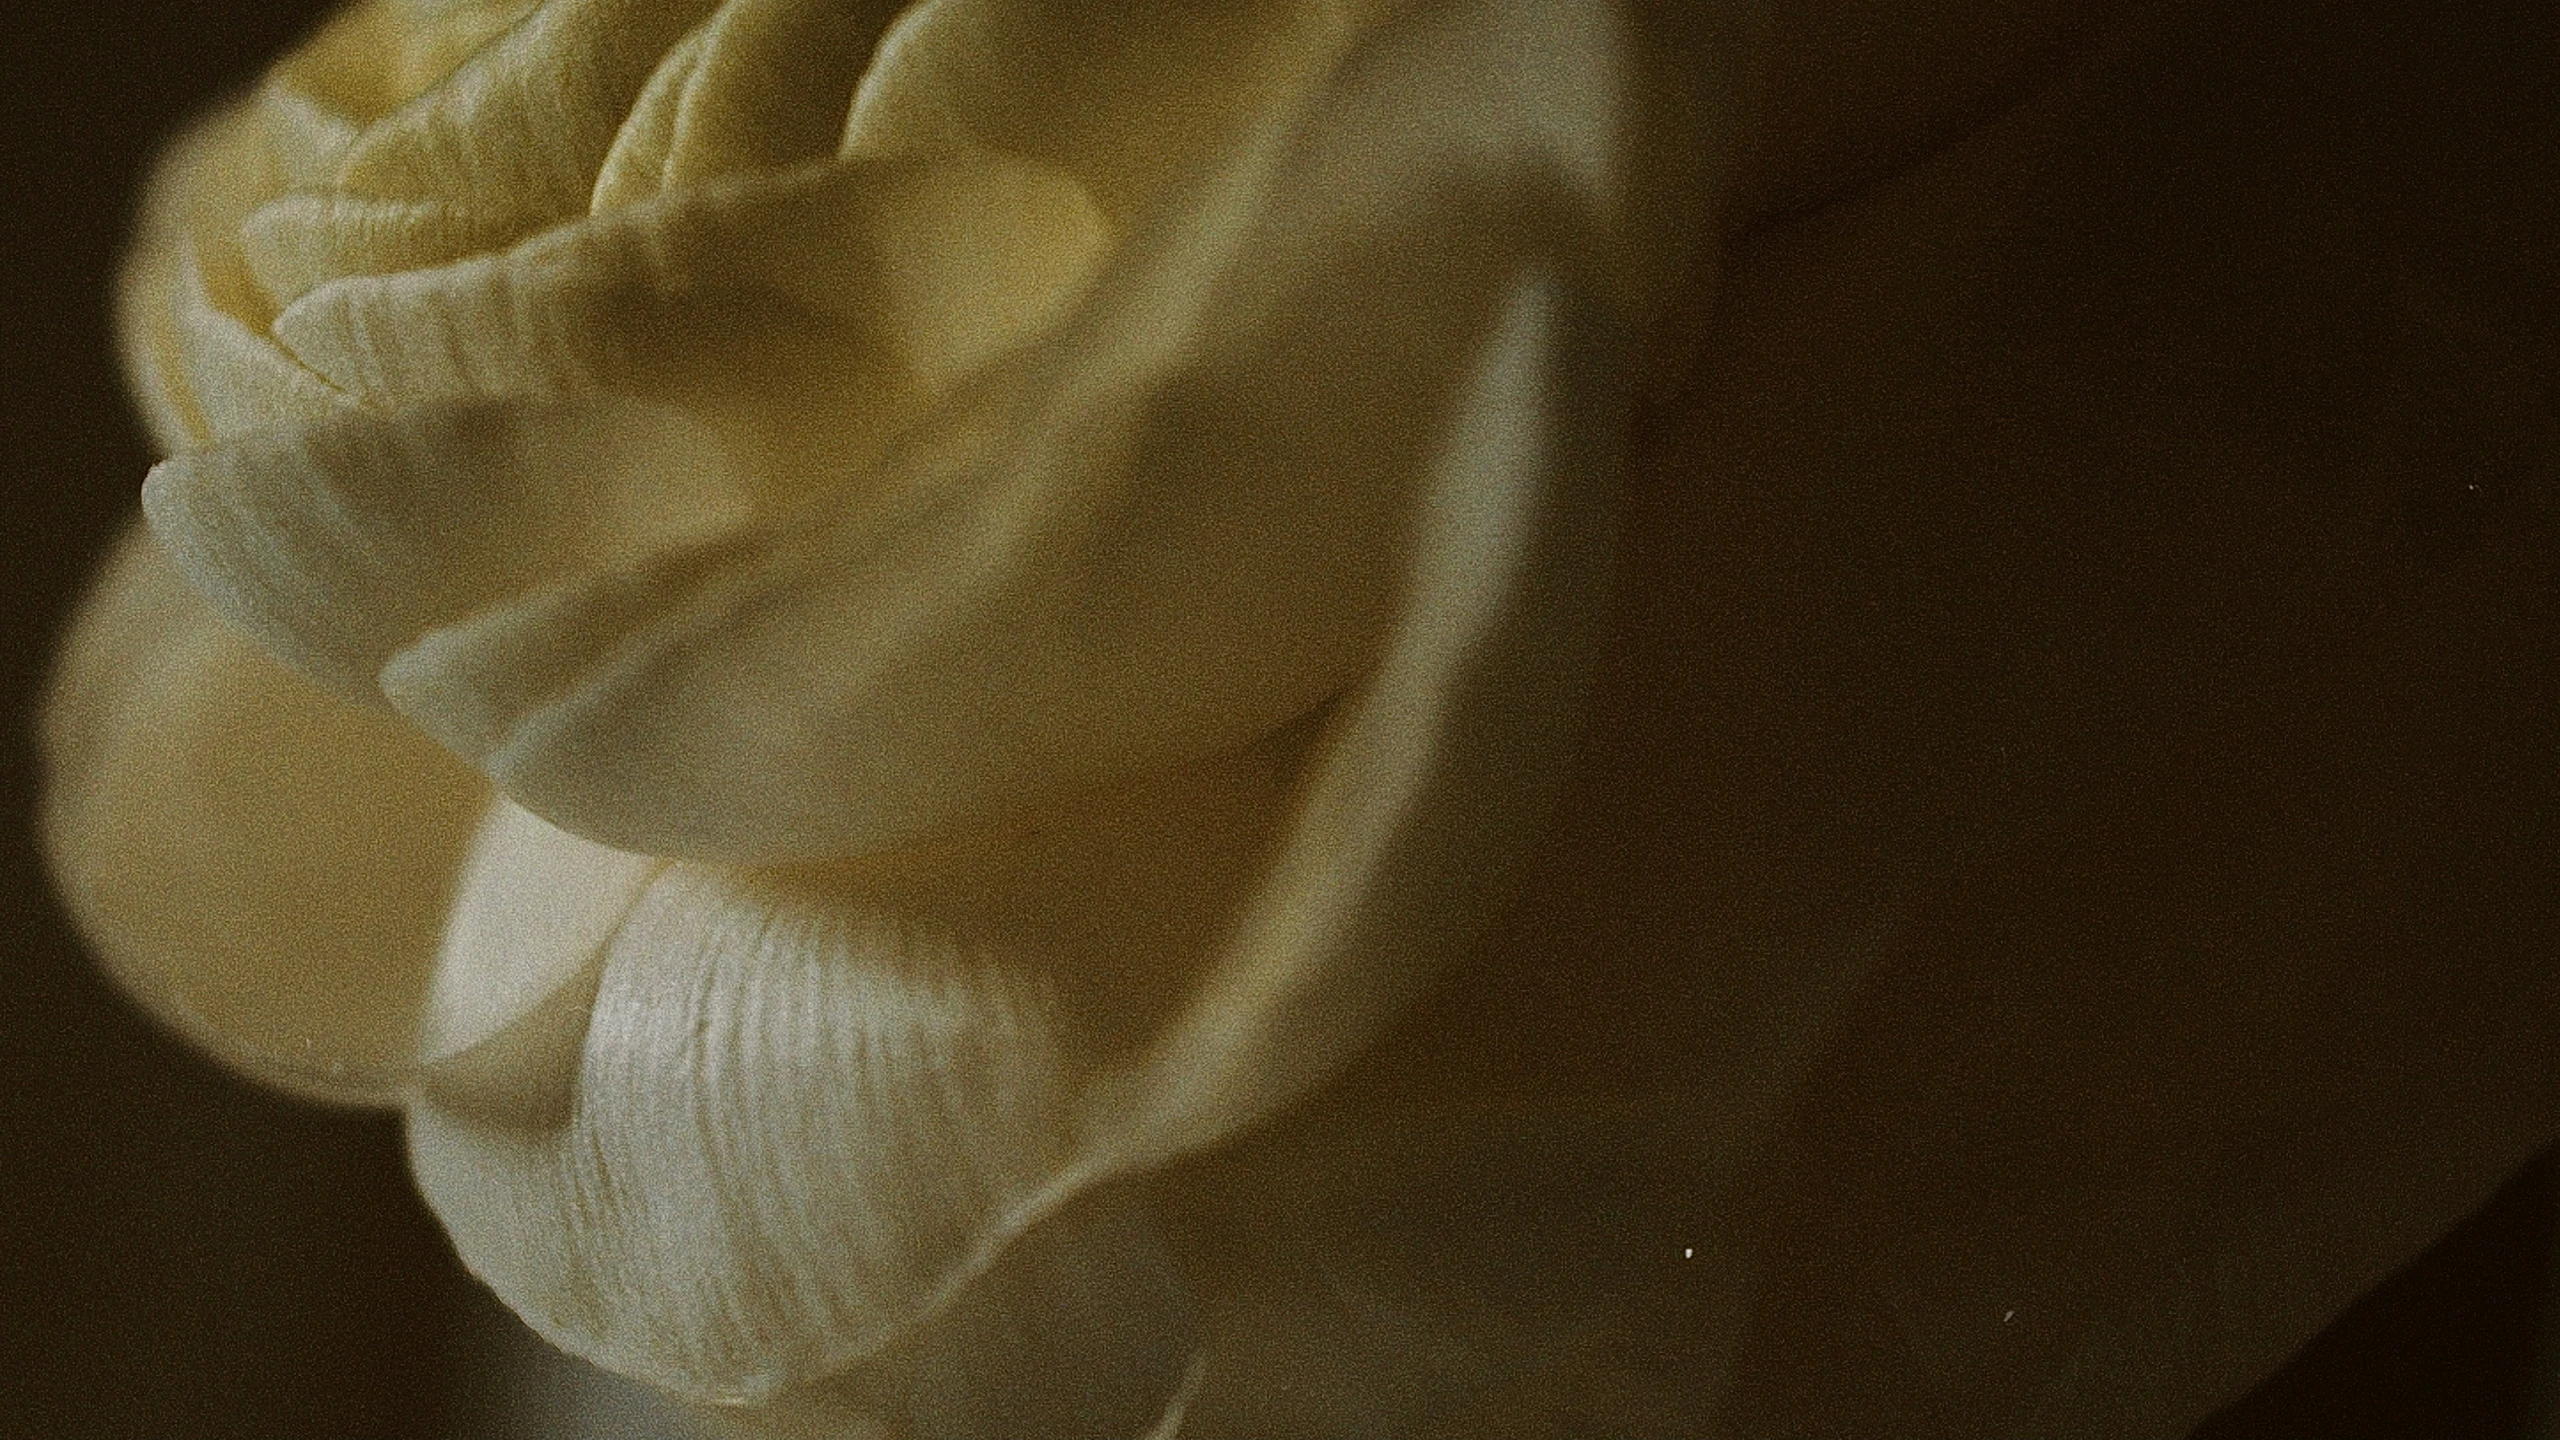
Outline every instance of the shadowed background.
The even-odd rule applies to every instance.
[[[105,342],[108,285],[144,163],[172,126],[282,51],[324,7],[294,0],[79,4],[37,0],[0,19],[6,184],[6,385],[7,583],[14,587],[0,651],[8,714],[5,850],[7,1004],[0,1007],[0,1436],[390,1437],[501,1434],[471,1396],[471,1373],[486,1362],[487,1302],[459,1272],[406,1182],[391,1119],[319,1111],[253,1091],[159,1035],[95,975],[50,896],[27,829],[36,780],[29,722],[54,636],[106,541],[130,515],[149,454],[123,400]],[[2288,1368],[2201,1431],[2219,1440],[2278,1435],[2525,1435],[2550,1422],[2533,1403],[2551,1180],[2538,1165],[2421,1261],[2376,1289]],[[2356,18],[2332,6],[2317,23],[2352,27]],[[2548,54],[2520,62],[2560,76]]]

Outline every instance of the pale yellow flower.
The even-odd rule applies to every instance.
[[[68,892],[113,967],[155,1009],[235,1063],[306,1092],[405,1105],[417,1177],[467,1262],[543,1335],[595,1361],[703,1402],[847,1407],[931,1429],[1140,1429],[1176,1408],[1203,1364],[1194,1304],[1126,1180],[1227,1142],[1331,1076],[1465,944],[1539,818],[1571,737],[1638,347],[1693,262],[1735,89],[1691,19],[1614,3],[1151,5],[635,0],[444,6],[384,0],[352,9],[174,152],[155,186],[124,294],[125,353],[168,459],[64,662],[48,835]]]
[[[106,963],[157,1013],[245,1071],[308,1093],[405,1109],[417,1177],[467,1263],[552,1341],[753,1426],[810,1434],[2174,1434],[2236,1395],[2551,1137],[2549,944],[2548,891],[2552,586],[2531,527],[2488,523],[2451,571],[2400,532],[2400,483],[2505,484],[2479,454],[2548,452],[2526,406],[2558,314],[2479,237],[2551,232],[2490,136],[2341,63],[2273,10],[2167,9],[2101,28],[2083,4],[1716,7],[1641,0],[1269,4],[556,0],[537,6],[409,3],[357,7],[176,148],[153,189],[122,301],[127,362],[168,460],[69,643],[49,720],[47,846]]]

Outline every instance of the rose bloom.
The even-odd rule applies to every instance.
[[[549,1341],[747,1427],[798,1434],[2175,1434],[2239,1394],[2552,1135],[2555,590],[2548,542],[2553,296],[2512,237],[2552,233],[2510,115],[2551,110],[2486,20],[2314,46],[2301,16],[2072,6],[1718,7],[1654,0],[1089,4],[1058,0],[369,0],[176,145],[152,185],[119,302],[125,363],[165,460],[67,643],[49,713],[45,844],[105,964],[165,1022],[249,1074],[318,1098],[403,1109],[416,1178],[466,1264]]]

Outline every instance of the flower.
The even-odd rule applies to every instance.
[[[2550,1138],[2554,621],[2547,538],[2549,283],[2512,240],[2552,228],[2512,116],[2550,116],[2544,45],[2441,10],[2351,33],[2281,7],[2161,7],[2097,28],[2082,7],[1702,7],[1448,2],[1367,8],[582,6],[360,9],[181,150],[157,188],[126,299],[128,354],[171,459],[69,646],[50,722],[49,849],[107,963],[217,1054],[295,1087],[404,1105],[419,1179],[471,1266],[563,1346],[768,1427],[827,1433],[2177,1433],[2239,1393]],[[1723,249],[1713,322],[1691,365],[1679,262]]]
[[[474,1272],[563,1348],[703,1403],[853,1411],[932,1431],[1137,1431],[1180,1409],[1202,1375],[1200,1320],[1136,1182],[1289,1110],[1360,1051],[1466,941],[1531,834],[1568,749],[1641,334],[1690,261],[1727,115],[1692,52],[1698,24],[1625,3],[1126,5],[788,0],[375,1],[353,7],[175,150],[154,185],[122,295],[124,355],[166,459],[66,654],[52,714],[47,840],[66,893],[113,970],[162,1016],[241,1067],[307,1093],[404,1106],[418,1181]]]

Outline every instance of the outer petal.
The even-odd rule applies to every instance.
[[[1259,155],[1121,268],[1072,326],[953,403],[793,527],[648,571],[564,588],[430,635],[384,671],[394,703],[541,813],[625,848],[729,858],[807,857],[880,848],[1236,745],[1305,711],[1352,679],[1372,655],[1413,539],[1418,486],[1475,352],[1526,256],[1610,247],[1587,223],[1588,187],[1606,187],[1624,39],[1607,7],[1466,6],[1415,21],[1348,67],[1322,110],[1288,146]]]
[[[1718,716],[1696,766],[1761,792],[1734,826],[1812,864],[1808,890],[1920,861],[1942,868],[1916,900],[1883,908],[1865,983],[1842,997],[1764,1179],[1770,1224],[1730,1425],[1737,1433],[2176,1435],[2237,1397],[2559,1135],[2560,946],[2560,571],[2553,563],[2558,206],[2544,174],[2555,136],[2548,15],[2393,5],[2350,32],[2320,28],[2310,7],[2167,10],[1929,165],[1767,236],[1734,263],[1723,337],[1663,471],[1651,534],[1700,536],[1662,570],[1664,648],[1688,613],[1730,626],[1663,706]],[[1712,1015],[1723,1003],[1706,970],[1664,1014]]]
[[[1191,1358],[1183,1302],[1136,1213],[1109,1203],[1056,1230],[1029,1271],[964,1302],[1073,1142],[1072,1095],[1085,1060],[1179,983],[1181,960],[1208,946],[1264,838],[1288,756],[1279,749],[1018,831],[864,867],[752,875],[622,857],[502,807],[485,832],[440,971],[430,1035],[482,1036],[432,1068],[412,1113],[412,1152],[421,1183],[470,1264],[537,1328],[571,1351],[700,1399],[763,1400],[863,1359],[904,1375],[958,1360],[917,1330],[930,1315],[990,1342],[1043,1304],[1002,1293],[1027,1283],[1053,1301],[1090,1286],[1143,1305],[1091,1333],[1041,1331],[1086,1376],[1152,1417]],[[882,1374],[872,1402],[905,1406],[907,1385]],[[562,1006],[522,980],[549,975]],[[585,873],[566,908],[558,879]]]
[[[49,861],[80,924],[117,978],[159,1018],[230,1063],[288,1089],[333,1100],[381,1101],[412,1070],[417,1019],[454,866],[486,790],[477,778],[388,718],[350,708],[279,668],[204,605],[138,531],[114,557],[69,639],[45,714],[46,798],[39,826]]]

